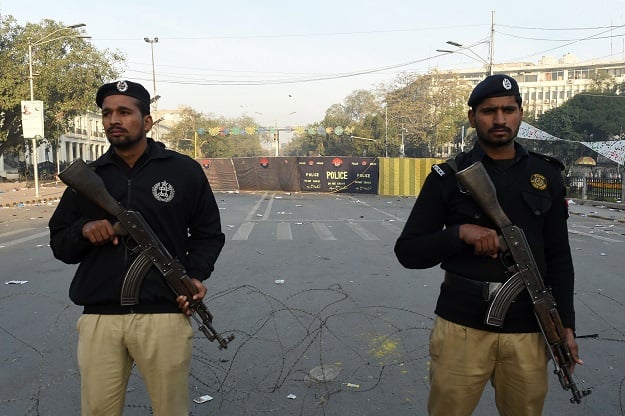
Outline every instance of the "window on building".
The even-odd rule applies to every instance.
[[[545,73],[545,80],[548,81],[564,80],[564,71],[551,71],[553,72],[549,72]]]
[[[594,70],[586,68],[587,69],[579,69],[574,71],[574,79],[587,79],[591,78],[591,77],[594,72]]]

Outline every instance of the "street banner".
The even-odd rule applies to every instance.
[[[43,101],[21,101],[22,124],[23,132],[23,137],[26,139],[32,139],[38,137],[44,138],[44,124]]]

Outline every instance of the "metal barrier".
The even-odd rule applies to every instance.
[[[622,200],[623,192],[623,181],[621,175],[610,178],[603,178],[587,176],[581,177],[576,176],[566,177],[565,182],[567,189],[567,195],[570,197],[575,197],[583,199],[588,199],[600,201],[606,201],[613,202]]]

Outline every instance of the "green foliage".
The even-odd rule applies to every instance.
[[[314,125],[315,129],[320,125],[334,127],[350,128],[351,134],[311,134],[307,131],[291,142],[288,151],[289,155],[305,155],[310,154],[346,156],[399,156],[403,137],[406,156],[431,156],[446,152],[442,145],[460,142],[462,126],[468,128],[465,101],[472,87],[452,73],[441,73],[433,71],[424,75],[407,74],[399,77],[375,93],[361,90],[355,91],[346,98],[342,104],[334,104],[327,109],[324,120]]]
[[[287,148],[287,155],[363,156],[383,156],[383,148],[380,148],[379,139],[383,137],[383,130],[379,130],[380,120],[381,108],[374,94],[364,90],[357,90],[345,98],[343,104],[334,104],[327,109],[323,121],[309,126],[303,134],[299,134],[293,139]],[[334,133],[310,134],[308,128],[313,127],[316,132],[319,126],[335,128],[340,126],[344,131],[339,135]],[[378,130],[374,131],[374,126],[378,126]]]
[[[399,77],[384,93],[384,100],[387,104],[389,128],[398,134],[394,138],[394,142],[401,141],[402,132],[405,145],[405,155],[413,157],[425,157],[434,156],[439,152],[442,145],[446,143],[459,141],[461,128],[467,121],[465,102],[472,88],[453,73],[441,73],[436,70],[423,75],[410,74]]]
[[[94,97],[97,90],[103,83],[119,76],[124,59],[122,54],[108,50],[100,51],[95,48],[85,39],[79,38],[83,34],[77,29],[67,28],[65,24],[47,19],[38,24],[29,23],[23,27],[18,25],[12,16],[3,16],[0,22],[0,101],[0,155],[6,150],[16,150],[24,146],[21,124],[20,100],[30,100],[29,43],[32,50],[33,98],[44,102],[44,120],[45,136],[54,146],[59,136],[67,130],[69,120],[89,109],[95,109]]]
[[[242,128],[258,125],[250,116],[231,120],[223,118],[212,118],[204,115],[188,107],[181,108],[181,121],[174,126],[169,133],[159,138],[171,147],[192,157],[202,158],[207,157],[219,158],[224,157],[246,157],[262,155],[267,152],[260,146],[260,134],[234,134],[229,130],[227,135],[224,131],[216,135],[210,134],[226,126]]]
[[[287,147],[286,154],[290,156],[304,156],[309,155],[313,156],[322,155],[326,155],[325,150],[324,142],[327,137],[326,135],[310,134],[307,129],[304,134],[296,135],[291,141]],[[308,127],[314,127],[315,131],[319,126],[319,122]]]
[[[546,112],[537,120],[535,126],[554,136],[567,141],[532,143],[528,143],[529,147],[537,151],[556,157],[568,166],[580,156],[594,156],[594,152],[582,145],[570,142],[585,141],[603,141],[625,137],[625,96],[615,94],[619,86],[604,86],[605,92],[598,91],[579,94],[573,97],[562,105]]]

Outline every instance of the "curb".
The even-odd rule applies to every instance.
[[[572,200],[575,204],[580,205],[588,205],[596,207],[602,207],[612,209],[621,210],[625,211],[625,204],[621,203],[608,202],[584,199],[572,198],[567,198],[568,200]]]
[[[593,207],[604,209],[610,209],[620,211],[625,214],[625,204],[591,200],[583,199],[571,198],[567,198],[572,201],[577,205]],[[571,212],[571,211],[569,206],[569,214],[574,215],[583,216],[611,221],[614,221],[620,223],[625,223],[625,218],[616,218],[609,216],[596,213],[591,213]]]
[[[582,216],[590,218],[603,219],[603,220],[612,221],[625,224],[625,218],[619,218],[621,219],[613,218],[596,214],[577,213],[573,212],[569,212],[570,215]]]
[[[66,186],[57,182],[51,182],[41,183],[39,189],[39,195],[35,196],[34,188],[32,188],[25,183],[14,183],[15,186],[3,187],[0,192],[0,208],[16,208],[26,206],[30,206],[46,204],[53,202],[58,202],[66,189]]]
[[[0,205],[0,208],[17,208],[23,206],[27,206],[47,204],[51,202],[55,202],[60,200],[60,195],[59,197],[47,198],[43,198],[30,200],[18,201],[11,202]]]

